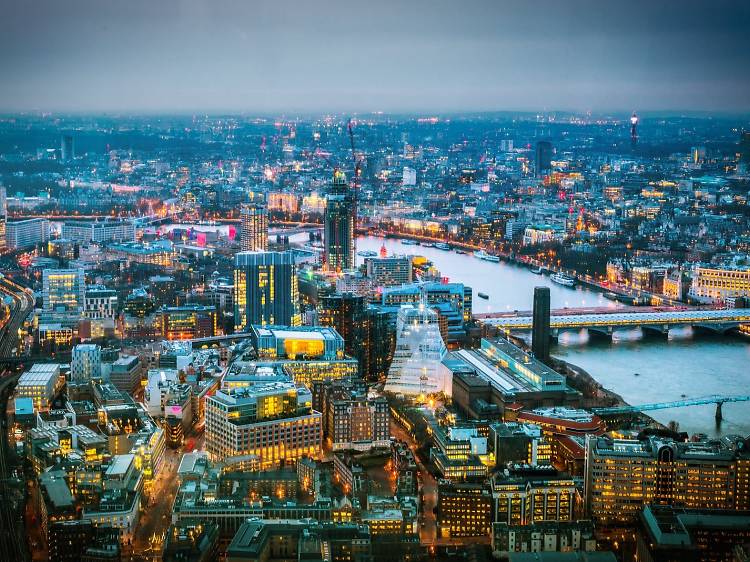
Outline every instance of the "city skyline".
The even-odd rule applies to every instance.
[[[125,13],[120,5],[74,1],[63,4],[44,2],[33,5],[5,2],[0,47],[5,54],[0,62],[0,111],[191,112],[383,112],[528,111],[697,111],[748,112],[750,80],[742,70],[749,51],[744,37],[750,21],[750,7],[733,0],[720,1],[709,13],[703,2],[612,2],[604,11],[599,3],[586,0],[564,3],[544,1],[534,3],[473,1],[466,8],[447,2],[379,3],[375,4],[335,2],[322,6],[297,2],[211,3],[191,1],[129,3]]]

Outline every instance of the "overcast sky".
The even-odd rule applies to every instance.
[[[562,109],[604,111],[687,110],[750,111],[750,0],[127,0],[0,0],[0,110],[210,112],[384,111],[521,110]]]

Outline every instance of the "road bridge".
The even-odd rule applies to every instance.
[[[611,312],[605,312],[581,314],[556,314],[550,316],[550,327],[553,337],[564,331],[578,331],[582,329],[610,337],[615,330],[638,328],[666,335],[671,328],[688,326],[702,328],[718,333],[723,333],[750,324],[750,309],[714,309],[655,311],[643,312],[635,310],[615,309]],[[533,318],[529,313],[479,319],[482,324],[507,332],[532,330]]]

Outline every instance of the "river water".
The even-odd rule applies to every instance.
[[[744,338],[696,335],[689,328],[671,331],[668,339],[643,338],[640,331],[617,332],[611,342],[597,340],[589,341],[585,331],[562,335],[552,351],[554,355],[585,369],[604,386],[619,394],[629,403],[638,404],[670,401],[716,394],[729,395],[750,394],[750,342]],[[404,244],[400,240],[371,237],[359,237],[356,249],[378,251],[384,244],[388,253],[424,255],[451,281],[462,282],[474,288],[474,313],[522,310],[531,310],[534,286],[550,286],[552,308],[575,307],[613,307],[617,305],[591,289],[564,287],[551,282],[549,277],[534,274],[524,268],[502,262],[498,264],[484,261],[470,255]],[[724,420],[718,428],[714,419],[715,408],[714,404],[648,412],[653,417],[664,424],[676,420],[683,431],[713,435],[735,433],[750,434],[750,402],[726,403],[723,408]],[[478,298],[477,292],[487,293],[489,299]],[[358,264],[365,258],[358,257]]]

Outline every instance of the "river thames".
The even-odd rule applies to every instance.
[[[668,339],[643,338],[640,331],[616,332],[611,342],[599,340],[589,341],[586,332],[562,335],[552,351],[555,356],[585,369],[605,387],[621,395],[628,403],[635,404],[670,401],[715,394],[730,395],[748,394],[750,390],[750,341],[737,336],[694,335],[690,328],[671,331]],[[379,251],[384,244],[388,253],[422,255],[428,259],[451,281],[466,283],[474,290],[474,313],[521,310],[531,310],[534,286],[550,286],[552,308],[617,306],[598,292],[580,287],[569,288],[554,284],[547,276],[537,275],[525,268],[503,262],[491,263],[472,256],[428,247],[405,245],[399,240],[360,236],[357,241],[357,250]],[[736,433],[747,435],[750,431],[750,402],[724,404],[724,420],[718,429],[714,420],[715,406],[711,405],[653,411],[648,413],[663,424],[676,420],[683,431],[713,435]],[[479,298],[477,292],[487,293],[488,299]],[[358,264],[365,259],[358,255]]]

